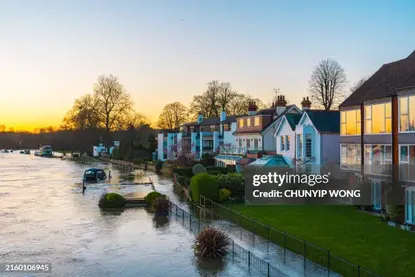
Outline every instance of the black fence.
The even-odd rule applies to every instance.
[[[258,243],[266,244],[267,248],[273,247],[274,260],[284,263],[290,263],[294,266],[298,267],[300,262],[305,272],[316,271],[325,272],[325,276],[363,277],[381,277],[381,275],[342,258],[332,254],[330,250],[325,249],[303,240],[297,238],[285,232],[271,227],[230,209],[202,196],[201,195],[199,206],[209,212],[217,219],[225,220],[241,227],[241,238],[242,236],[242,228],[252,234],[250,240],[262,240]]]
[[[290,277],[281,271],[270,263],[263,259],[257,256],[250,251],[237,244],[234,240],[230,240],[230,246],[228,252],[227,259],[237,263],[244,267],[248,269],[259,273],[263,276],[274,277]],[[193,214],[186,211],[181,208],[174,203],[170,202],[170,214],[175,216],[181,219],[183,225],[189,227],[192,232],[196,234],[200,232],[205,228],[210,226],[209,222],[203,220],[199,217],[194,216]]]

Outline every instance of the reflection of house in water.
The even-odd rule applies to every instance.
[[[415,190],[412,186],[414,179],[408,167],[415,166],[415,51],[404,59],[385,64],[377,71],[340,105],[341,117],[341,131],[340,144],[341,166],[345,169],[354,170],[359,174],[364,174],[371,183],[372,189],[373,209],[380,210],[385,204],[385,188],[382,180],[382,176],[390,174],[395,185],[400,180],[405,187],[405,192],[400,196],[405,206],[405,223],[415,224]],[[396,167],[392,175],[390,169],[386,174],[384,168],[389,165],[399,165],[399,171]]]

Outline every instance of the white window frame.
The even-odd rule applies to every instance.
[[[411,114],[410,107],[410,98],[415,96],[414,94],[409,94],[411,95],[399,96],[398,99],[398,133],[415,133],[415,130],[413,130],[401,131],[401,100],[402,98],[406,98],[407,102],[407,114],[406,114],[408,117],[408,130],[409,128],[409,122]],[[415,114],[415,111],[413,111],[414,112]]]
[[[392,132],[392,103],[390,102],[383,102],[385,103],[380,103],[365,105],[364,108],[365,109],[364,116],[365,114],[364,123],[364,135],[378,135],[391,134]],[[384,127],[384,132],[378,133],[373,133],[373,106],[375,106],[376,105],[383,105],[384,113],[384,123],[383,121]],[[390,132],[386,132],[386,125],[387,119],[390,119],[391,125],[391,130]],[[371,124],[371,133],[367,133],[366,122],[368,120],[370,120]],[[386,116],[386,108],[387,104],[390,104],[391,109],[391,113],[390,116]],[[366,108],[369,107],[370,107],[370,118],[366,118],[367,113],[366,112]]]
[[[343,136],[360,136],[362,131],[361,128],[361,122],[362,118],[361,117],[361,113],[360,109],[353,109],[351,110],[345,110],[340,112],[340,135]],[[355,111],[356,115],[356,131],[359,125],[360,132],[359,132],[355,134],[346,134],[348,133],[342,134],[343,128],[345,128],[346,126],[346,130],[347,132],[347,125],[348,121],[347,116],[347,112],[352,112],[350,111]],[[345,115],[345,122],[342,122],[342,113],[346,114]],[[359,114],[360,116],[357,115]],[[345,127],[342,126],[344,125]]]

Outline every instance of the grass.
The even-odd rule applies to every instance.
[[[265,225],[255,224],[248,218],[255,218],[256,221],[285,232],[295,237],[331,251],[331,255],[336,255],[353,263],[358,264],[383,276],[392,277],[413,277],[415,270],[415,234],[388,226],[385,222],[381,222],[378,217],[358,211],[354,207],[346,206],[246,206],[242,204],[232,204],[227,207],[237,212],[241,212],[244,216],[222,210],[222,216],[266,238],[269,236],[271,241],[281,245],[286,244],[289,249],[300,254],[304,254],[304,243],[291,237],[285,240],[283,233],[273,231],[269,233]],[[307,247],[307,258],[327,266],[327,252],[311,247]],[[336,269],[345,276],[357,276],[357,269],[346,266],[337,259],[331,258],[330,262],[331,268]],[[362,272],[361,277],[371,276]]]

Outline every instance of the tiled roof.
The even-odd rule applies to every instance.
[[[398,90],[415,86],[415,50],[407,58],[386,64],[385,64],[377,71],[364,83],[341,104],[340,107],[354,106],[359,105],[365,100],[375,99],[380,98],[394,96]]]
[[[218,125],[222,122],[220,122],[220,117],[213,117],[211,118],[204,118],[202,122],[201,123],[197,123],[197,121],[186,123],[185,123],[180,126],[197,126],[214,125]],[[221,123],[229,123],[236,122],[236,119],[243,116],[244,115],[229,115],[231,116],[226,116],[225,120]]]
[[[313,110],[307,110],[304,112],[306,112],[313,124],[316,129],[320,132],[328,132],[339,133],[340,131],[340,112],[338,111]]]

